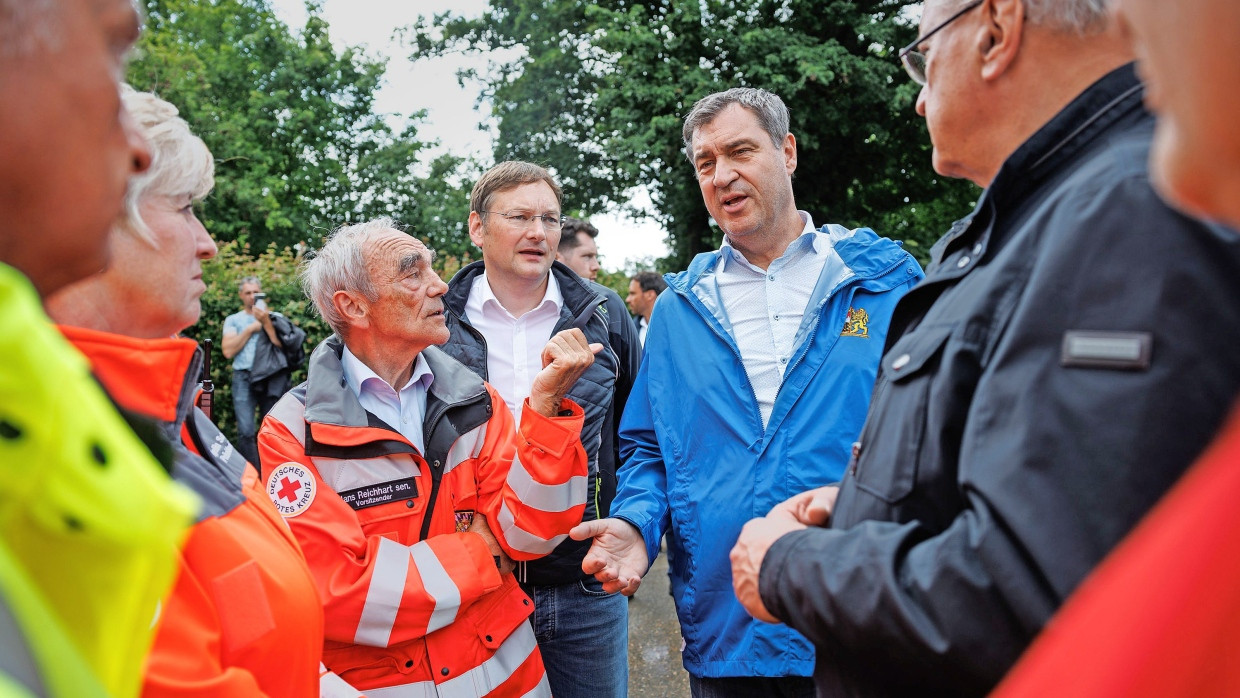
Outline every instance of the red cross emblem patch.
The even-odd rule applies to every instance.
[[[294,462],[288,462],[274,469],[270,475],[266,484],[267,493],[281,515],[287,518],[297,516],[308,508],[315,498],[316,490],[316,481],[308,469],[302,465]]]

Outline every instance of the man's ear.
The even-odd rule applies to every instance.
[[[340,290],[333,293],[332,302],[338,313],[345,319],[350,327],[368,327],[369,304],[367,300],[359,294],[344,290]]]
[[[1009,69],[1019,53],[1021,47],[1026,9],[1024,0],[985,0],[981,9],[985,19],[984,30],[979,37],[979,53],[981,54],[982,76],[984,80],[992,81],[1002,76]]]
[[[469,230],[469,235],[472,242],[478,247],[482,248],[483,228],[482,215],[476,211],[470,211],[468,222]]]
[[[797,166],[797,156],[796,141],[794,135],[790,133],[785,136],[782,150],[785,161],[786,172],[790,175],[794,173]]]

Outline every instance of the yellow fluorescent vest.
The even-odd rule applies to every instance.
[[[48,322],[32,286],[15,270],[0,263],[0,588],[31,650],[49,696],[97,695],[100,687],[110,696],[136,696],[145,657],[153,635],[159,601],[172,585],[179,547],[197,506],[195,497],[171,478],[129,428],[90,373],[88,364]]]

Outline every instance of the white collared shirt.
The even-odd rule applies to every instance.
[[[517,319],[497,300],[485,271],[474,280],[464,309],[470,323],[486,339],[487,380],[499,393],[512,413],[516,423],[520,425],[522,406],[529,395],[534,378],[542,369],[542,353],[559,320],[563,297],[554,275],[550,273],[545,294],[539,305]]]
[[[648,321],[641,315],[637,315],[636,322],[638,330],[638,336],[640,345],[644,348],[644,344],[649,325]]]
[[[827,260],[831,244],[828,235],[816,232],[809,213],[799,210],[804,226],[801,235],[789,245],[785,252],[764,270],[751,263],[725,239],[721,249],[721,263],[716,276],[720,295],[747,374],[756,396],[764,427],[769,421],[776,396],[796,348],[794,342],[810,299]]]
[[[425,450],[423,428],[428,389],[435,378],[420,352],[415,361],[410,379],[398,392],[353,354],[346,345],[343,350],[341,360],[346,383],[364,408],[406,437],[422,454]]]

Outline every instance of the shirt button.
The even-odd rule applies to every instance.
[[[441,670],[441,674],[444,676],[448,676],[450,673],[450,669],[447,667],[443,667]]]
[[[773,318],[774,321],[778,321],[780,320],[780,316],[778,315],[774,315]]]
[[[406,504],[407,508],[413,508],[414,506],[414,501],[412,500],[407,500]]]
[[[785,357],[780,357],[779,360],[780,364],[786,364],[787,362],[787,358]]]
[[[774,274],[770,274],[769,276],[768,274],[768,280],[773,281],[775,280],[775,276]]]
[[[967,266],[970,262],[972,258],[965,256],[959,260],[957,264],[958,268],[963,268]]]
[[[908,354],[904,354],[894,360],[891,365],[892,369],[898,371],[907,365],[911,360],[911,356]]]

